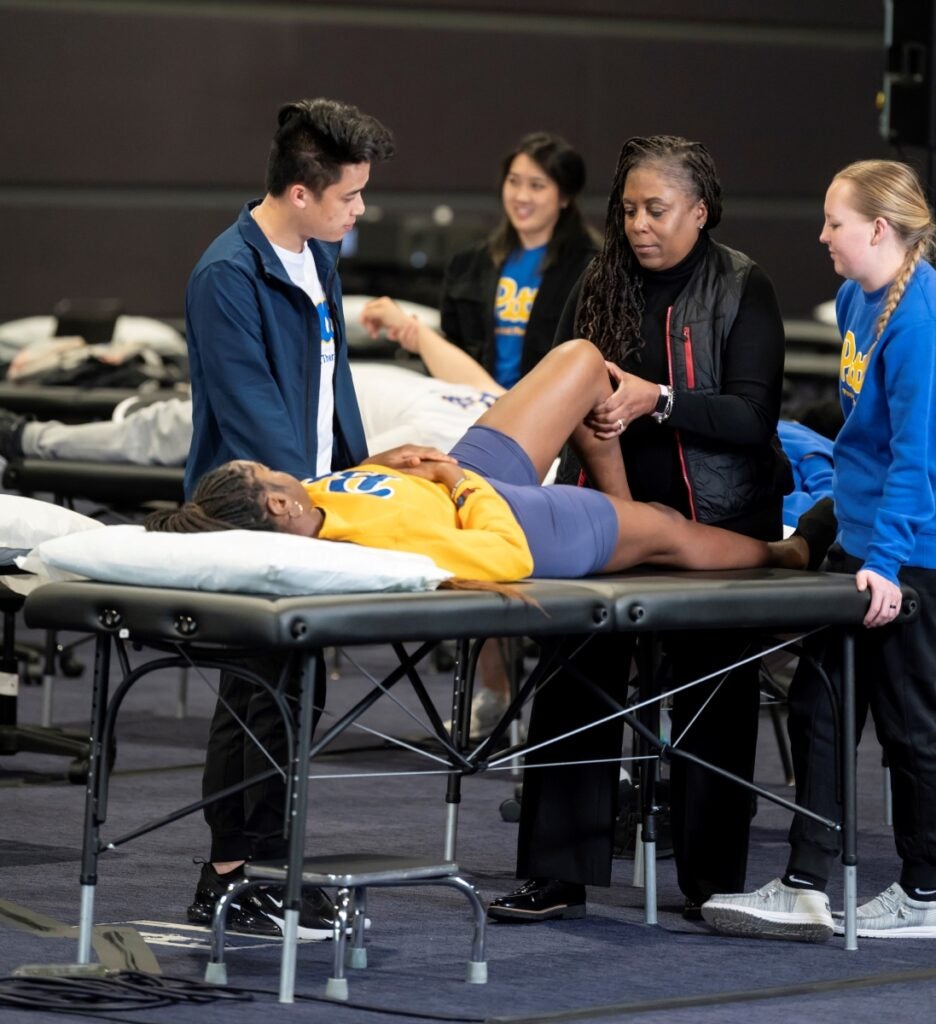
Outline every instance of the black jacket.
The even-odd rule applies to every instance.
[[[672,384],[678,401],[680,393],[717,395],[721,392],[723,350],[738,312],[753,264],[745,254],[713,242],[705,259],[668,312],[666,328],[667,360]],[[688,489],[692,518],[711,523],[723,521],[792,490],[792,473],[775,433],[766,443],[726,446],[685,431],[677,431],[676,437]]]
[[[440,303],[442,332],[449,341],[463,349],[493,374],[495,350],[494,327],[494,302],[501,268],[493,264],[485,242],[453,255],[446,269]],[[525,333],[520,373],[525,374],[552,348],[557,324],[569,293],[597,250],[590,237],[584,235],[567,247],[565,257],[545,270],[535,299]]]

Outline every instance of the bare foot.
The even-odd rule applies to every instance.
[[[809,547],[804,537],[795,535],[781,541],[768,542],[769,555],[767,564],[771,567],[802,570],[806,569],[809,561]]]

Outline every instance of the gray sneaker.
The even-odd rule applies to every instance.
[[[833,933],[833,921],[826,894],[817,890],[788,887],[778,877],[754,892],[737,894],[715,894],[701,906],[702,918],[715,930],[724,934],[746,937],[760,937],[813,942],[826,941]]]
[[[898,883],[894,883],[878,896],[857,908],[857,936],[869,938],[936,938],[936,903],[911,899]],[[833,917],[835,934],[844,934],[843,914],[837,913]]]

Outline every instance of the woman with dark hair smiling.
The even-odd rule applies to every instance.
[[[597,250],[596,242],[583,220],[575,199],[585,185],[584,159],[561,137],[547,132],[536,132],[525,136],[501,163],[500,188],[504,217],[488,239],[453,256],[446,270],[440,303],[442,334],[485,368],[505,388],[511,387],[552,348],[558,321],[570,291]],[[420,355],[420,336],[431,329],[406,315],[391,299],[381,298],[366,305],[361,319],[375,336],[383,330],[409,350]]]

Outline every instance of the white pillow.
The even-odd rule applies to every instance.
[[[451,575],[426,556],[275,533],[242,530],[191,534],[147,533],[142,526],[109,526],[88,536],[60,538],[43,542],[35,553],[46,566],[109,582],[226,592],[289,595],[360,592],[431,590]]]
[[[0,564],[11,564],[17,556],[24,555],[45,540],[103,527],[101,522],[50,502],[12,495],[0,495]]]

